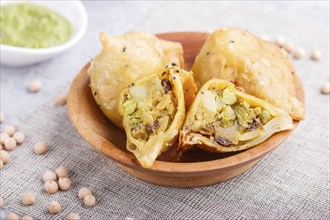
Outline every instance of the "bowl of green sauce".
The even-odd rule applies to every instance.
[[[9,66],[24,66],[50,59],[70,48],[80,40],[86,31],[87,23],[87,14],[83,5],[79,0],[73,1],[1,1],[0,6],[0,45],[1,53],[0,60],[1,64]]]

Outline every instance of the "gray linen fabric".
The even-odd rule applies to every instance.
[[[232,180],[212,186],[189,189],[181,189],[157,186],[140,181],[123,172],[105,156],[99,153],[88,145],[77,133],[71,124],[65,107],[57,107],[49,103],[27,118],[17,129],[26,134],[27,138],[25,143],[12,152],[12,159],[1,172],[0,193],[4,199],[6,208],[21,215],[26,214],[30,215],[37,219],[62,219],[69,213],[73,211],[79,213],[82,219],[122,219],[127,216],[139,219],[232,219],[240,218],[245,219],[255,218],[260,219],[277,219],[281,218],[290,219],[325,219],[329,217],[329,143],[328,136],[329,125],[328,108],[319,108],[319,115],[309,115],[306,121],[302,123],[291,137],[275,151],[267,156],[248,172]],[[55,170],[60,164],[68,167],[73,184],[73,188],[65,192],[61,191],[49,196],[43,189],[42,176],[46,169]],[[90,187],[97,199],[97,204],[94,208],[85,209],[77,196],[78,189],[84,186]],[[28,207],[23,206],[20,201],[21,196],[28,191],[36,193],[37,201],[35,205]],[[49,145],[49,151],[43,156],[33,154],[33,145],[37,140],[42,140]],[[53,200],[58,200],[62,205],[62,212],[56,215],[47,214],[47,205]],[[326,102],[325,97],[317,96],[317,102]],[[310,106],[311,111],[318,109]]]
[[[17,129],[26,134],[27,138],[25,143],[12,152],[12,159],[1,172],[1,188],[0,193],[5,201],[5,208],[21,215],[26,214],[30,215],[37,219],[62,219],[70,212],[78,212],[83,219],[122,219],[128,216],[137,219],[249,219],[298,219],[325,219],[329,217],[329,141],[326,137],[329,129],[329,118],[326,113],[330,109],[324,108],[319,113],[322,117],[311,115],[302,123],[291,137],[275,151],[267,156],[248,172],[232,180],[212,186],[189,189],[183,189],[157,186],[140,181],[123,172],[105,156],[99,153],[88,145],[77,133],[71,124],[68,116],[66,107],[59,107],[49,103],[27,118]],[[42,176],[46,169],[55,170],[60,164],[68,167],[74,186],[68,191],[61,191],[49,196],[43,189]],[[92,208],[85,208],[77,196],[78,189],[86,185],[91,188],[97,200],[97,205]],[[37,201],[35,205],[28,207],[22,205],[20,199],[23,193],[29,191],[36,193]],[[49,145],[49,151],[43,156],[33,154],[33,145],[37,140],[42,140]],[[47,205],[53,200],[58,200],[62,205],[62,211],[56,215],[47,214]],[[327,98],[317,96],[320,102]],[[315,129],[319,126],[324,129]]]
[[[249,29],[258,34],[268,33],[270,34],[283,33],[286,37],[309,50],[315,47],[323,51],[323,59],[317,63],[304,59],[295,63],[299,74],[305,86],[307,102],[306,120],[302,122],[291,137],[277,149],[265,157],[249,171],[234,179],[213,186],[187,189],[163,187],[145,183],[121,171],[112,161],[89,146],[77,133],[71,124],[65,107],[59,107],[52,104],[46,104],[24,120],[17,128],[27,135],[27,141],[12,152],[12,159],[1,172],[0,194],[4,199],[6,208],[21,215],[28,214],[37,219],[64,219],[67,214],[73,211],[79,213],[82,219],[122,219],[127,216],[136,219],[330,219],[329,140],[329,96],[321,95],[319,89],[323,82],[329,79],[329,30],[302,19],[298,20],[292,16],[274,12],[270,9],[257,7],[241,3],[240,10],[245,9],[245,17],[239,19],[237,4],[221,4],[221,10],[215,2],[197,3],[186,8],[184,3],[163,3],[150,14],[144,23],[138,25],[136,29],[157,32],[173,30],[205,30],[227,25],[245,27],[245,21]],[[50,196],[43,190],[42,175],[46,169],[55,170],[60,164],[68,167],[73,184],[72,190],[64,192],[60,191]],[[97,199],[97,206],[85,209],[77,196],[77,191],[84,186],[90,187]],[[36,204],[29,207],[22,206],[20,202],[21,195],[27,191],[33,191],[37,196]],[[33,144],[39,140],[44,140],[49,146],[49,151],[43,157],[33,154]],[[56,215],[47,214],[47,204],[53,200],[58,200],[62,205],[62,211]],[[209,10],[199,10],[207,6]],[[229,13],[216,13],[217,10]],[[250,25],[255,22],[255,26]]]

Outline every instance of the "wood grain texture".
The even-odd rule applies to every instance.
[[[252,148],[242,152],[227,154],[213,154],[199,150],[196,152],[189,152],[181,157],[184,159],[177,161],[175,158],[175,149],[171,149],[167,152],[163,153],[151,168],[147,169],[140,166],[134,156],[125,149],[126,140],[125,133],[113,125],[102,113],[95,102],[91,93],[89,85],[89,78],[87,71],[89,64],[86,64],[73,81],[68,96],[68,108],[70,117],[74,126],[84,139],[90,143],[95,148],[117,163],[119,167],[128,173],[140,179],[154,184],[177,187],[193,187],[209,185],[221,182],[232,178],[241,174],[250,168],[262,157],[274,149],[289,137],[293,130],[276,133],[266,141]],[[158,34],[157,36],[166,40],[176,41],[182,43],[184,49],[185,69],[190,70],[195,58],[206,39],[208,35],[207,33],[191,32],[179,32],[177,33],[170,33]],[[295,73],[295,81],[298,100],[305,104],[305,99],[304,90],[301,81]],[[296,126],[300,122],[294,122]]]

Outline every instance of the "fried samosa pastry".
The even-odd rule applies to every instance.
[[[112,36],[107,33],[100,33],[100,40],[102,44],[102,48],[99,54],[92,60],[88,71],[91,78],[91,90],[97,103],[103,112],[117,127],[122,128],[122,118],[118,113],[119,94],[131,83],[142,76],[147,75],[171,62],[175,62],[178,66],[183,66],[183,50],[180,43],[172,42],[161,40],[152,34],[141,32],[133,32],[118,36]]]
[[[266,101],[284,110],[297,120],[304,119],[304,106],[296,97],[296,93],[294,79],[295,70],[293,65],[286,52],[274,44],[260,39],[248,32],[240,29],[230,28],[225,28],[214,31],[208,38],[204,44],[192,67],[197,85],[200,87],[209,79],[216,78],[227,80],[244,89],[246,93],[253,95]]]
[[[180,141],[179,145],[181,149],[188,149],[194,146],[197,146],[203,149],[214,152],[233,152],[248,149],[261,143],[277,132],[294,128],[292,118],[284,111],[262,100],[251,95],[246,94],[237,89],[233,83],[218,79],[212,79],[205,83],[198,93],[195,100],[187,114],[185,122],[180,134]]]
[[[151,167],[158,156],[165,151],[176,141],[184,120],[186,111],[185,108],[185,101],[183,84],[186,78],[192,77],[192,72],[187,72],[177,67],[170,65],[166,68],[160,69],[153,74],[142,78],[134,82],[125,89],[120,98],[120,113],[123,117],[123,124],[127,138],[127,149],[134,154],[141,165],[146,168]],[[196,87],[195,83],[192,87]]]

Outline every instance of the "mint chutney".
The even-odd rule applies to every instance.
[[[6,45],[29,48],[47,48],[59,45],[69,40],[72,34],[72,29],[70,23],[61,15],[48,8],[39,5],[27,3],[21,3],[17,4],[7,4],[0,7],[1,12],[0,15],[0,43]]]

